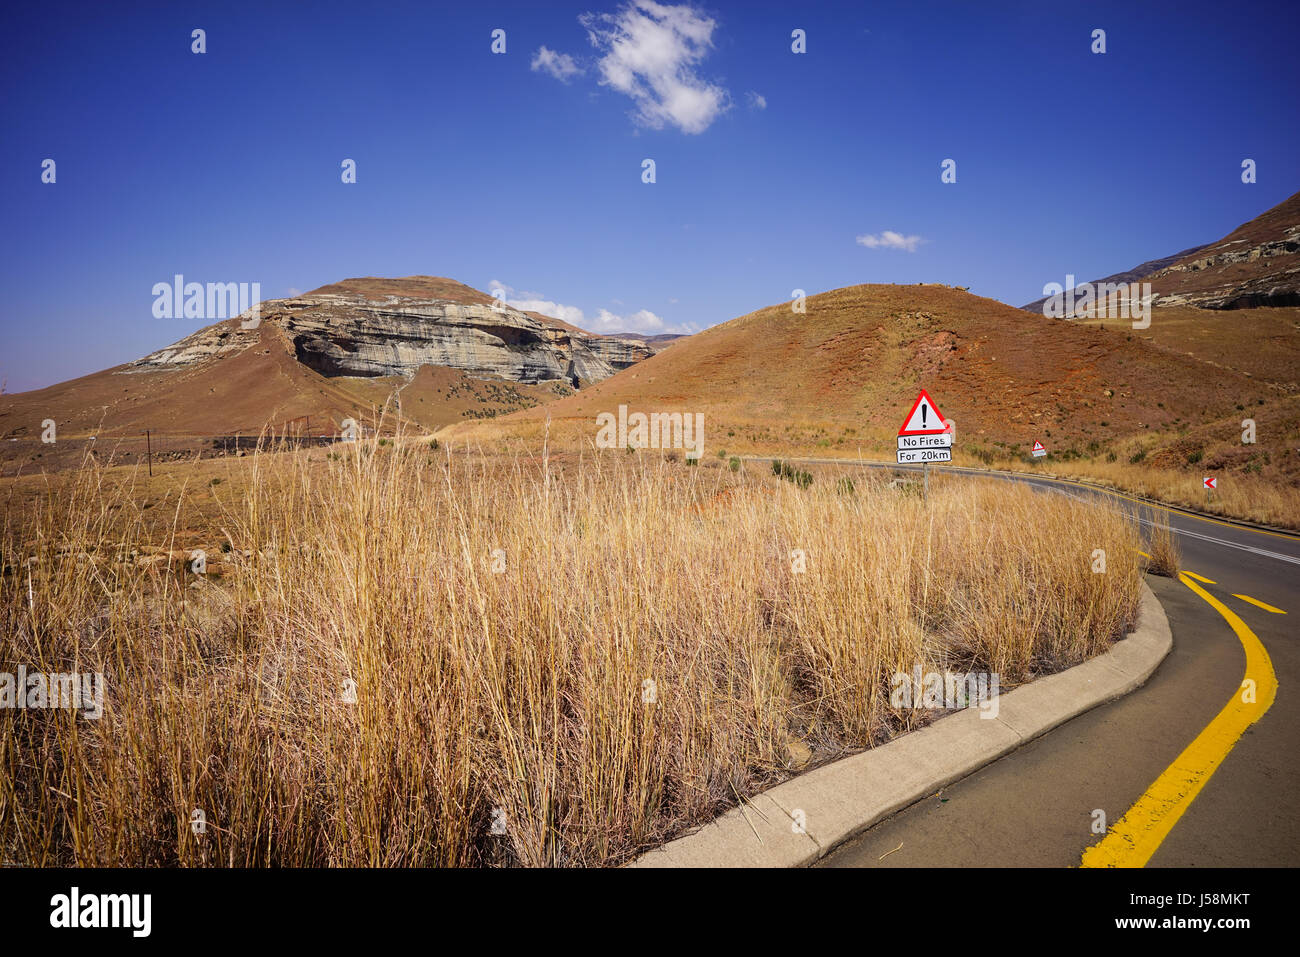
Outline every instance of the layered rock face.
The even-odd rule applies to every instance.
[[[1291,225],[1281,239],[1253,244],[1244,239],[1228,240],[1201,250],[1202,255],[1176,263],[1154,275],[1154,280],[1184,278],[1178,288],[1162,297],[1161,305],[1189,305],[1210,309],[1236,309],[1269,306],[1300,306],[1300,243],[1300,225]],[[1199,281],[1188,274],[1202,273],[1205,277]]]
[[[1218,242],[1206,246],[1153,274],[1150,278],[1160,306],[1192,306],[1205,309],[1222,310],[1300,306],[1300,192],[1238,228]]]
[[[1094,286],[1119,283],[1150,282],[1156,307],[1185,306],[1214,310],[1227,310],[1300,306],[1300,192],[1241,226],[1217,242],[1188,249],[1172,256],[1144,263],[1128,271],[1091,282]],[[1048,300],[1043,297],[1021,308],[1041,314]]]
[[[443,366],[529,384],[559,380],[575,385],[597,382],[653,354],[653,349],[638,340],[596,336],[501,304],[444,299],[317,292],[293,299],[271,300],[261,304],[261,325],[278,336],[301,363],[325,376],[411,376],[423,365]],[[245,350],[261,342],[263,330],[242,328],[241,320],[229,320],[201,330],[171,346],[136,361],[123,371],[140,372],[181,367]]]

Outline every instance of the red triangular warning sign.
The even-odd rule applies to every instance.
[[[902,436],[907,435],[915,435],[938,434],[946,432],[948,428],[945,420],[926,391],[922,389],[898,434]]]
[[[1045,451],[1044,447],[1040,441],[1035,441],[1033,448],[1033,452]]]

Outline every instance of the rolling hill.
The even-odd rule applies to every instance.
[[[1300,414],[1293,388],[1123,331],[1051,319],[942,285],[858,285],[809,297],[806,314],[795,314],[785,302],[710,328],[575,395],[487,423],[453,425],[444,435],[479,442],[537,435],[549,416],[552,437],[591,444],[597,414],[617,410],[703,413],[706,421],[706,455],[719,451],[893,456],[895,431],[920,387],[926,388],[944,414],[957,423],[959,445],[991,455],[1019,455],[1040,439],[1057,455],[1086,455],[1140,447],[1154,464],[1178,464],[1194,443],[1203,449],[1239,438],[1241,416],[1253,414],[1259,422],[1260,443],[1244,451],[1245,457],[1269,456],[1269,466],[1293,479],[1299,470],[1294,446],[1300,438]],[[1296,379],[1296,368],[1287,366],[1283,377]]]

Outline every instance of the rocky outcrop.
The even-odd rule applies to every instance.
[[[1145,262],[1126,271],[1090,281],[1094,287],[1104,284],[1111,286],[1118,284],[1128,284],[1146,279],[1174,263],[1207,247],[1196,246],[1162,258]],[[1019,308],[1041,315],[1045,315],[1044,309],[1049,297],[1045,296]]]
[[[1201,308],[1226,310],[1267,306],[1300,306],[1300,224],[1289,226],[1282,238],[1253,244],[1243,239],[1230,240],[1202,249],[1203,254],[1173,264],[1153,276],[1153,281],[1170,280],[1173,288],[1161,297],[1161,305],[1189,305]],[[1203,274],[1203,278],[1191,274]]]
[[[529,384],[560,380],[576,386],[599,381],[653,354],[653,348],[633,339],[598,336],[496,303],[446,299],[317,292],[298,298],[266,301],[260,306],[261,326],[277,334],[300,362],[324,376],[411,376],[423,365],[443,366]],[[123,371],[136,372],[177,368],[240,352],[261,342],[263,331],[231,319],[206,328],[166,348],[134,362]]]
[[[1300,306],[1300,192],[1242,225],[1217,242],[1188,249],[1171,256],[1141,264],[1128,271],[1093,281],[1093,286],[1119,283],[1150,282],[1155,307],[1189,306],[1203,309],[1220,310]],[[1045,297],[1021,307],[1032,312],[1043,312],[1048,301]]]

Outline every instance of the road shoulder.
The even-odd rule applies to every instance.
[[[1135,629],[1105,653],[1057,674],[1040,678],[999,697],[996,715],[982,716],[978,708],[964,709],[886,744],[817,769],[773,787],[694,832],[641,855],[629,867],[805,867],[879,821],[975,771],[1080,714],[1126,694],[1143,685],[1172,649],[1172,632],[1162,606],[1144,580]]]

